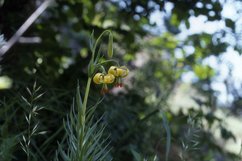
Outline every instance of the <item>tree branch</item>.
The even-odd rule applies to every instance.
[[[54,0],[47,0],[43,2],[36,10],[24,23],[17,31],[9,40],[1,49],[0,47],[0,60],[4,54],[13,46],[26,31],[36,20],[50,5]]]

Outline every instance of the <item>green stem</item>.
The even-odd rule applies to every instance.
[[[105,30],[97,39],[93,49],[93,58],[94,56],[94,55],[96,48],[98,44],[101,39],[101,38],[104,34],[109,33],[111,34],[111,31],[109,30]]]
[[[92,55],[91,59],[89,63],[88,75],[89,76],[87,82],[84,99],[83,102],[81,109],[79,107],[78,110],[78,115],[79,123],[77,125],[77,129],[82,131],[81,132],[80,135],[78,130],[78,141],[80,138],[80,141],[78,143],[78,151],[77,156],[78,154],[79,156],[79,160],[80,161],[82,161],[83,157],[83,153],[84,145],[83,146],[85,132],[86,116],[86,112],[87,104],[89,93],[92,77],[91,75],[93,74],[93,70],[89,70],[90,69],[95,65],[94,62],[95,52],[97,47],[99,43],[99,42],[104,34],[109,33],[111,34],[111,31],[107,30],[100,35],[95,43],[95,44],[92,50]],[[79,150],[80,152],[80,156],[79,154]]]
[[[114,63],[119,66],[119,65],[118,61],[116,61],[112,59],[108,60],[107,60],[103,62],[97,64],[97,66],[105,64],[110,62]]]
[[[81,131],[80,136],[81,134],[80,138],[80,142],[81,144],[79,146],[80,154],[79,159],[80,157],[80,161],[82,160],[83,156],[83,147],[84,135],[85,131],[86,115],[86,110],[88,97],[91,83],[92,78],[90,77],[88,77],[88,79],[85,92],[84,100],[82,106],[82,108],[77,110],[82,110],[80,111],[81,113],[81,118],[79,118],[81,123]]]
[[[82,108],[82,118],[83,116],[82,124],[85,125],[85,120],[86,110],[88,97],[91,83],[92,78],[90,77],[89,77],[87,82],[85,94]]]

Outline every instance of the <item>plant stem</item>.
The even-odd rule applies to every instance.
[[[111,33],[111,31],[109,30],[105,30],[105,31],[101,33],[101,34],[97,39],[93,49],[93,55],[94,55],[96,48],[99,43],[99,41],[100,41],[102,36],[107,33]]]
[[[81,132],[79,137],[80,141],[79,148],[80,151],[79,160],[82,161],[83,153],[83,147],[84,135],[85,131],[86,115],[86,110],[88,97],[91,83],[92,78],[90,77],[88,77],[85,93],[84,100],[82,106],[82,108],[77,110],[82,110],[77,112],[82,114],[80,115],[82,116],[78,116],[82,118],[79,118],[81,125],[82,126],[78,128],[81,128]]]
[[[50,5],[53,1],[54,0],[47,0],[43,2],[36,10],[24,23],[5,45],[0,49],[0,58],[13,46],[24,33],[36,20]]]
[[[85,128],[85,120],[86,110],[88,97],[91,83],[92,78],[90,77],[89,77],[87,82],[85,94],[83,103],[82,107],[82,111],[81,111],[83,119],[82,117],[82,124]]]
[[[77,154],[79,158],[79,161],[82,161],[83,157],[83,153],[84,145],[83,143],[84,141],[86,118],[86,112],[87,104],[89,93],[91,83],[92,79],[93,70],[89,70],[90,69],[93,67],[95,67],[94,61],[96,48],[98,46],[99,42],[100,41],[102,36],[106,33],[110,33],[111,35],[111,31],[107,30],[100,35],[95,43],[95,44],[92,49],[92,55],[91,59],[89,63],[88,71],[88,78],[86,87],[85,92],[83,103],[81,107],[82,108],[78,108],[78,119],[79,121],[77,125],[78,133],[78,150]],[[81,133],[79,133],[79,130],[81,130]],[[100,66],[102,65],[100,64],[99,64]]]

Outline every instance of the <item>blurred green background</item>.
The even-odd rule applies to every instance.
[[[26,87],[31,88],[36,81],[44,95],[35,103],[46,108],[38,114],[39,129],[48,132],[35,138],[31,145],[36,156],[36,160],[47,161],[53,160],[58,144],[64,136],[63,121],[70,109],[77,82],[79,80],[83,97],[87,76],[87,67],[91,54],[89,47],[90,36],[93,30],[95,39],[106,29],[112,30],[114,37],[114,58],[129,68],[130,72],[129,76],[123,80],[125,87],[121,89],[116,88],[107,94],[95,113],[96,118],[104,114],[102,121],[107,125],[104,135],[110,135],[110,156],[115,161],[137,161],[137,155],[149,159],[156,155],[161,161],[165,160],[167,137],[166,131],[163,125],[164,113],[167,118],[171,134],[171,143],[169,161],[179,161],[181,153],[189,161],[232,161],[239,160],[240,142],[242,135],[239,129],[242,104],[241,82],[236,77],[240,72],[234,73],[234,64],[229,62],[230,58],[240,61],[241,45],[241,11],[242,3],[238,0],[114,0],[55,0],[28,29],[8,52],[0,57],[0,160],[5,161],[17,160],[21,161],[27,158],[22,150],[19,141],[26,128],[26,121],[24,115],[28,109],[21,96],[28,98]],[[0,47],[4,46],[24,22],[44,0],[0,0]],[[92,83],[89,100],[89,105],[95,104],[101,96],[99,87]],[[108,39],[104,40],[102,52],[105,56]],[[235,53],[235,57],[230,57],[229,53]],[[224,54],[229,54],[225,58]]]

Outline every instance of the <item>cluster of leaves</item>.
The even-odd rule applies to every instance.
[[[62,160],[67,161],[84,161],[88,160],[93,161],[107,161],[112,159],[108,156],[109,152],[107,141],[108,138],[103,138],[104,126],[99,127],[100,121],[102,117],[100,119],[93,123],[93,115],[96,108],[100,102],[99,101],[87,111],[87,114],[83,113],[83,106],[80,94],[79,87],[77,87],[76,95],[75,99],[77,103],[73,103],[72,108],[71,106],[71,111],[64,125],[65,130],[67,139],[63,139],[61,145],[60,143],[56,155],[55,160],[58,161]],[[82,118],[85,117],[85,120]]]
[[[34,154],[31,150],[31,141],[32,141],[34,136],[37,135],[44,134],[47,132],[43,131],[39,131],[39,122],[35,121],[38,119],[36,117],[39,113],[44,107],[40,106],[36,104],[36,101],[42,97],[44,93],[39,93],[41,86],[37,87],[36,82],[35,82],[33,86],[33,88],[31,91],[28,87],[26,88],[27,92],[28,93],[30,98],[28,99],[23,96],[22,95],[22,100],[25,102],[26,106],[24,109],[25,113],[26,111],[25,118],[27,123],[26,132],[22,135],[22,139],[23,139],[20,143],[21,146],[24,152],[26,153],[28,161],[29,160],[34,160],[32,159],[31,159]]]

